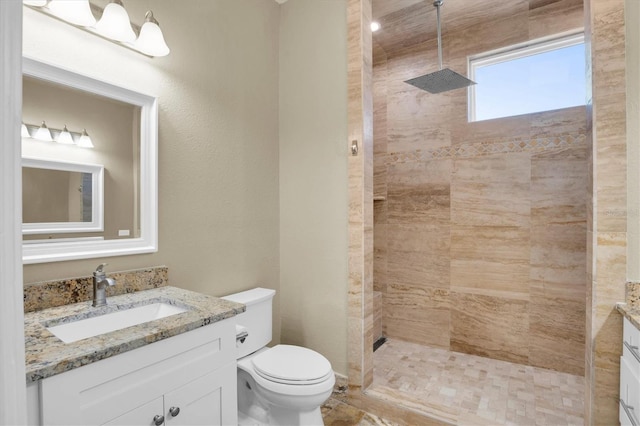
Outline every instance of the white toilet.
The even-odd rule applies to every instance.
[[[226,296],[223,299],[245,304],[247,312],[237,315],[238,353],[237,385],[238,389],[238,425],[323,425],[320,407],[331,395],[335,381],[335,375],[328,360],[319,353],[303,347],[287,345],[277,345],[271,348],[265,346],[272,340],[272,300],[276,292],[270,289],[257,288]],[[246,338],[241,338],[246,333]]]

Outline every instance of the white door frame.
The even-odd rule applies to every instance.
[[[18,0],[0,0],[0,192],[0,424],[26,424],[26,394],[24,333],[21,215],[21,156],[20,131],[22,100],[22,2]]]

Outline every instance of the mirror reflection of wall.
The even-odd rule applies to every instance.
[[[92,222],[92,177],[90,173],[43,169],[31,167],[23,167],[22,172],[23,198],[23,223]]]
[[[140,108],[135,106],[47,81],[25,76],[23,80],[23,123],[38,125],[45,120],[49,128],[61,129],[66,125],[70,131],[80,132],[86,128],[92,139],[95,148],[89,149],[26,138],[22,141],[23,155],[52,160],[104,165],[104,231],[73,236],[99,236],[109,239],[138,237],[140,228],[139,211],[139,162]],[[46,175],[46,190],[44,181],[32,186],[26,179],[23,188],[23,223],[70,221],[90,221],[90,203],[87,192],[78,191],[82,186],[80,172],[74,177],[78,182],[70,183],[73,173],[41,170],[37,174]],[[45,236],[50,239],[69,238],[70,234],[53,234]],[[40,236],[25,235],[25,239],[44,238]],[[27,173],[28,178],[34,174],[33,170]],[[87,200],[89,216],[87,220]]]

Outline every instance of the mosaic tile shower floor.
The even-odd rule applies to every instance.
[[[583,425],[583,410],[584,378],[564,373],[423,346],[391,339],[374,353],[374,383],[366,392],[369,396],[383,399],[453,424],[464,425]]]

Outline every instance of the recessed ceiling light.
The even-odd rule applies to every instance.
[[[371,23],[371,31],[374,32],[378,31],[381,27],[379,23],[374,21],[372,22]]]

